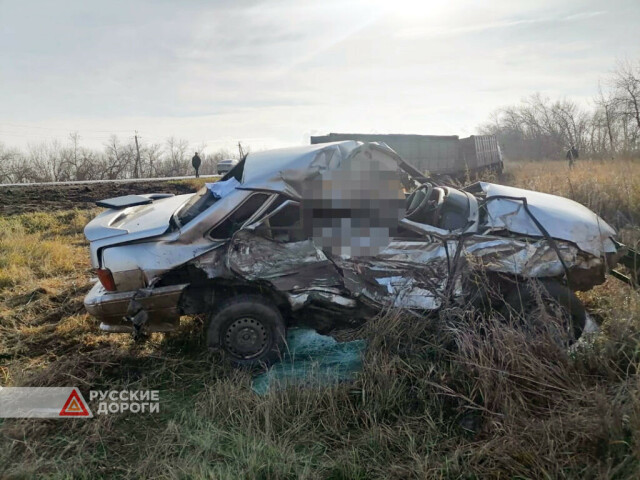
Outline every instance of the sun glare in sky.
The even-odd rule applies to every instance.
[[[638,0],[617,0],[615,8],[598,0],[494,0],[485,3],[474,0],[323,0],[264,0],[257,2],[194,2],[129,0],[124,10],[117,0],[101,4],[70,0],[60,3],[37,0],[30,2],[0,2],[0,143],[24,147],[54,140],[66,142],[70,132],[78,132],[84,144],[101,149],[112,133],[130,137],[137,130],[145,142],[164,143],[169,136],[187,139],[191,144],[233,148],[240,139],[257,149],[308,143],[310,134],[345,131],[371,133],[474,134],[496,108],[515,103],[536,92],[555,98],[567,97],[588,104],[597,93],[598,80],[615,66],[616,59],[640,57],[640,43],[633,42],[640,19]]]
[[[442,15],[452,8],[452,3],[445,0],[428,0],[424,1],[416,0],[395,0],[390,2],[377,1],[376,3],[382,8],[386,9],[392,16],[400,20],[409,22],[416,21],[422,21],[426,18],[435,19]]]

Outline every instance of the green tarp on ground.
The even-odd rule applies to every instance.
[[[264,395],[271,390],[292,386],[318,386],[333,385],[341,382],[354,380],[357,374],[362,369],[362,355],[366,347],[366,343],[363,339],[347,342],[339,342],[329,336],[321,335],[312,329],[295,328],[289,330],[287,334],[287,351],[282,360],[263,373],[253,378],[252,390],[259,395]]]

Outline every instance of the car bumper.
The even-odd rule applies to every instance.
[[[87,312],[101,321],[100,328],[105,331],[115,333],[133,332],[134,328],[131,322],[125,318],[130,303],[137,291],[136,290],[121,292],[108,292],[98,281],[83,300]],[[180,317],[179,302],[182,292],[189,284],[178,285],[154,288],[148,296],[136,299],[148,313],[148,320],[143,329],[148,332],[166,332],[174,330],[178,326]]]

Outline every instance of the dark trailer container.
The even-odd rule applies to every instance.
[[[323,136],[311,136],[311,144],[316,144],[347,140],[353,140],[365,142],[384,142],[397,152],[404,159],[423,172],[435,175],[450,175],[455,176],[464,175],[467,171],[472,172],[490,169],[501,172],[503,165],[500,151],[495,136],[491,135],[472,136],[461,139],[457,136],[446,136],[403,134],[357,134],[331,133]]]

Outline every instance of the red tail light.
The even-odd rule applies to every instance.
[[[116,291],[116,286],[111,271],[108,269],[97,269],[97,275],[100,281],[104,288],[108,291]]]

